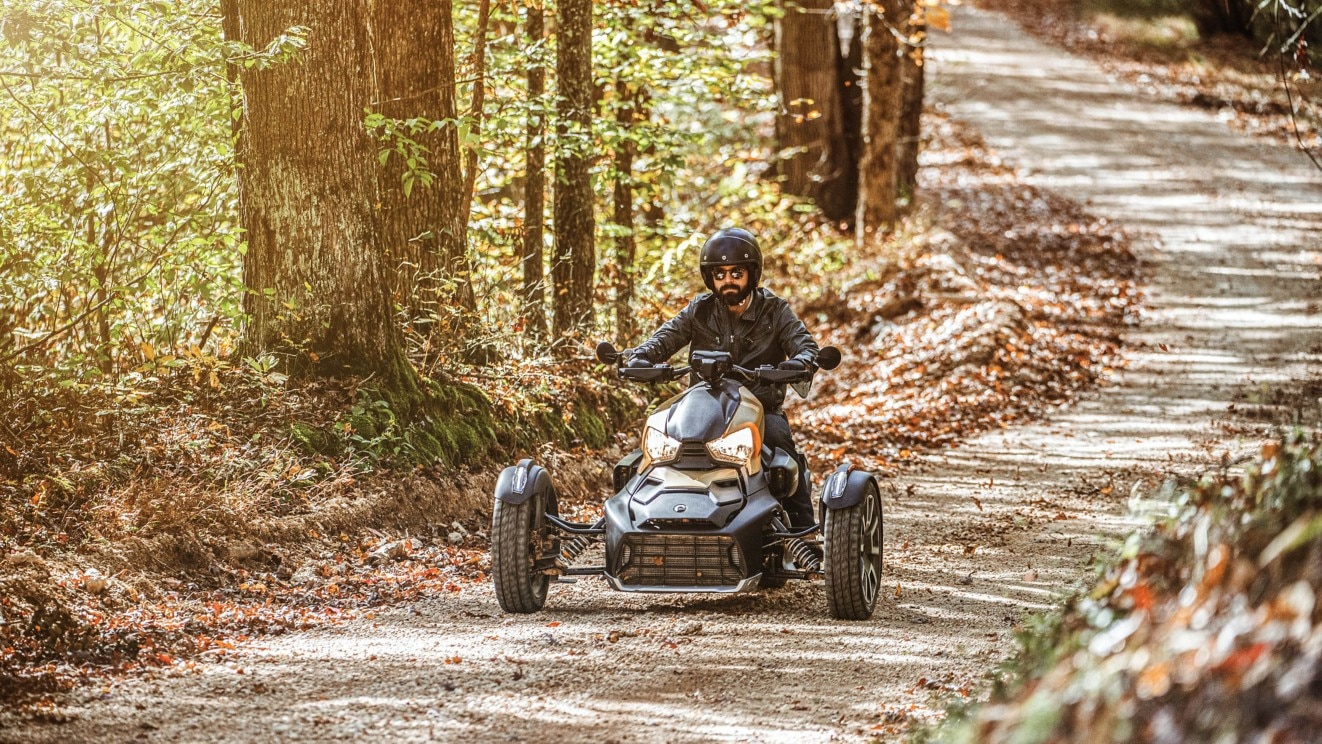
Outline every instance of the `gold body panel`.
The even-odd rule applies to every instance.
[[[752,425],[756,434],[756,441],[759,451],[763,444],[764,426],[764,408],[754,394],[746,387],[739,386],[740,400],[737,410],[721,436],[725,436],[736,430]],[[665,412],[672,406],[696,388],[689,388],[663,402],[649,415],[644,428],[653,428],[665,432]],[[752,462],[749,475],[761,472],[761,455],[751,458]]]

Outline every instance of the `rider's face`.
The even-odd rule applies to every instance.
[[[739,297],[747,287],[750,280],[746,267],[733,265],[717,267],[712,274],[719,295],[723,297]]]

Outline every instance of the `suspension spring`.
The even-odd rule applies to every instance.
[[[800,538],[792,538],[786,541],[786,549],[798,569],[808,572],[819,572],[821,568],[821,556],[817,549]]]
[[[567,563],[571,562],[580,556],[592,543],[591,537],[586,535],[579,535],[561,544],[561,558]]]

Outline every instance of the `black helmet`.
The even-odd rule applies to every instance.
[[[751,232],[741,228],[725,228],[710,236],[702,247],[700,257],[700,269],[705,284],[708,289],[715,292],[712,270],[718,266],[735,265],[747,266],[749,272],[749,291],[758,286],[762,270],[762,255],[756,239]]]

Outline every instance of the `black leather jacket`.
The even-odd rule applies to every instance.
[[[814,370],[819,347],[787,302],[764,287],[753,292],[749,307],[737,319],[712,292],[700,295],[675,317],[668,321],[649,339],[634,350],[634,356],[655,363],[664,362],[688,344],[692,350],[726,351],[731,353],[735,364],[750,369],[764,364],[773,366],[787,359],[798,359]],[[786,385],[759,383],[749,387],[762,403],[765,413],[781,413]]]

